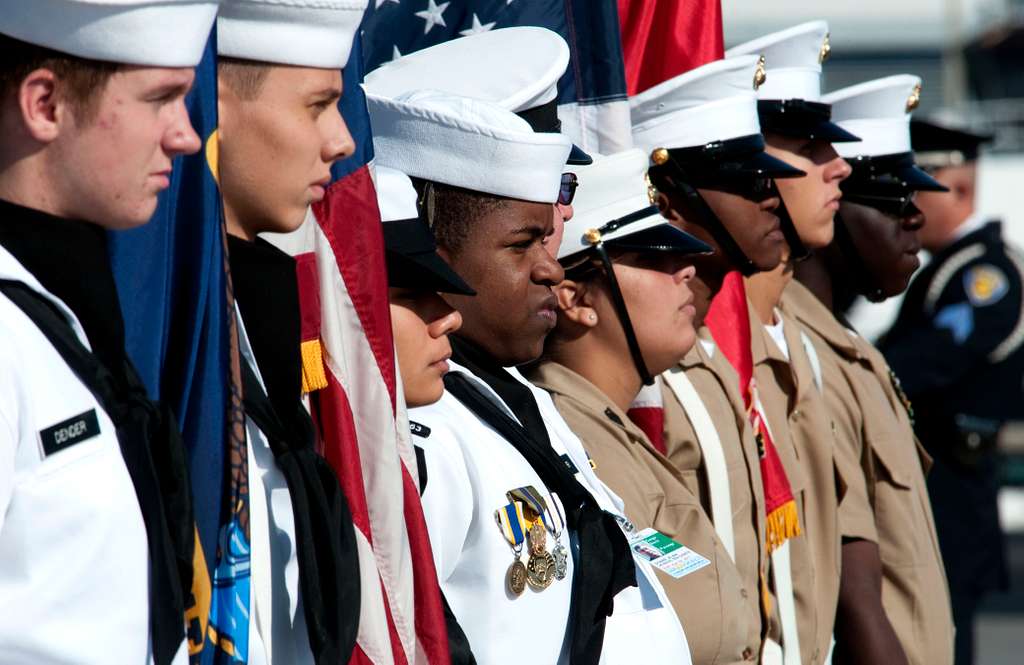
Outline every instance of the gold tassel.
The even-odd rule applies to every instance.
[[[322,354],[322,347],[319,339],[314,339],[301,343],[302,371],[302,393],[308,393],[325,388],[328,384]]]
[[[770,554],[784,542],[790,538],[800,535],[801,531],[795,501],[790,500],[767,515],[766,522],[766,546]]]

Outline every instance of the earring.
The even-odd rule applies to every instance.
[[[594,313],[590,313],[588,319],[589,321],[594,322],[597,320],[596,314]]]

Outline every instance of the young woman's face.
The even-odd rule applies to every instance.
[[[795,138],[774,134],[768,134],[766,149],[768,153],[807,173],[806,177],[777,179],[776,183],[801,241],[810,249],[824,248],[831,242],[834,231],[834,217],[839,208],[841,193],[839,186],[850,174],[851,168],[836,152],[830,143],[820,139]]]
[[[459,329],[462,321],[460,314],[449,306],[437,293],[413,289],[389,288],[389,300],[393,333],[406,403],[408,407],[424,406],[438,401],[444,392],[443,377],[448,371],[448,359],[451,355],[451,347],[448,338],[449,334]]]
[[[696,341],[694,296],[689,284],[696,274],[692,257],[664,252],[632,252],[619,257],[614,264],[615,274],[648,371],[656,375],[674,366],[692,347]],[[605,337],[620,346],[623,357],[629,357],[629,351],[619,318],[606,286],[594,308],[598,309],[599,326],[607,326],[608,333]]]

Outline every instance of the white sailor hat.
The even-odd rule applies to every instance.
[[[557,114],[557,84],[569,65],[570,55],[568,46],[560,35],[548,29],[528,25],[498,29],[447,41],[409,54],[385,64],[365,76],[364,87],[367,92],[384,97],[394,97],[414,89],[434,89],[461,96],[484,100],[521,115],[537,132],[559,132],[561,127]],[[588,164],[592,158],[574,144],[569,164]]]
[[[369,0],[225,0],[217,20],[218,55],[279,64],[330,69],[342,69],[348,62],[354,38]]]
[[[829,120],[830,114],[829,106],[820,102],[822,65],[831,53],[828,28],[826,21],[812,21],[762,37],[735,47],[726,52],[726,58],[750,55],[765,56],[766,80],[757,90],[760,123],[763,132],[775,132],[790,136],[818,138],[831,142],[856,141],[860,139]]]
[[[690,169],[690,176],[713,180],[758,177],[778,178],[803,176],[803,172],[765,153],[758,117],[755,90],[765,79],[763,60],[752,55],[715,61],[668,80],[630,99],[633,142],[651,155],[652,162],[660,167],[671,159],[675,165],[692,164],[701,168]]]
[[[218,0],[0,0],[0,32],[15,39],[83,58],[135,65],[167,67],[195,67],[200,61],[217,13]]]
[[[915,164],[911,150],[910,125],[911,112],[920,104],[921,78],[911,75],[896,75],[870,81],[842,89],[826,95],[821,100],[832,105],[832,117],[839,125],[861,137],[861,143],[837,144],[836,149],[854,168],[847,187],[855,189],[865,186],[896,186],[904,189],[945,191],[943,187]]]
[[[569,139],[560,134],[535,133],[527,122],[510,111],[480,100],[457,96],[434,90],[416,90],[391,99],[367,93],[367,104],[373,129],[373,140],[376,163],[399,170],[413,177],[493,195],[529,201],[553,204],[557,201],[562,172],[571,146]]]
[[[667,251],[685,254],[701,254],[713,252],[713,248],[700,240],[670,224],[661,214],[655,202],[656,192],[647,177],[648,159],[644,151],[635,148],[609,156],[596,156],[593,164],[578,169],[579,188],[573,202],[574,216],[565,223],[563,238],[557,258],[566,266],[574,265],[600,243],[608,247],[631,251]]]
[[[409,177],[402,172],[385,167],[376,166],[374,178],[378,204],[383,224],[383,233],[389,286],[393,287],[471,295],[475,295],[475,291],[439,256],[432,231],[419,214],[418,196]]]

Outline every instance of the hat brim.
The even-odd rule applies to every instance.
[[[946,192],[950,190],[940,183],[925,171],[915,164],[898,167],[894,172],[894,175],[905,183],[908,188],[915,191],[931,191]]]
[[[907,153],[869,157],[865,156],[846,159],[853,168],[853,173],[843,184],[844,189],[849,188],[859,191],[876,191],[880,189],[916,191],[931,191],[944,192],[949,190],[915,163],[913,153]]]
[[[759,118],[763,134],[776,133],[792,137],[823,140],[832,143],[860,142],[861,138],[857,136],[831,121],[831,107],[826,104],[801,100],[785,100],[781,101],[759,100],[758,105]]]
[[[386,257],[389,287],[414,289],[420,291],[430,291],[472,296],[477,294],[436,252],[428,252],[405,254],[392,250],[386,250]]]
[[[727,156],[723,158],[722,168],[717,173],[724,175],[735,173],[739,175],[754,177],[768,177],[773,179],[803,177],[807,173],[765,152],[756,152],[744,156],[738,159],[731,160]]]
[[[577,165],[581,166],[586,165],[591,165],[594,161],[591,155],[582,150],[579,146],[573,144],[568,158],[566,163],[569,165]]]
[[[691,255],[703,255],[713,253],[713,249],[710,245],[666,222],[662,223],[622,236],[607,240],[604,245],[618,250],[625,251],[651,252],[655,251]]]

